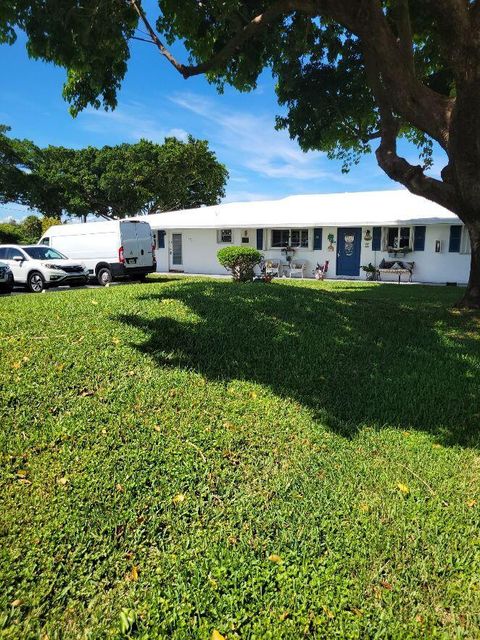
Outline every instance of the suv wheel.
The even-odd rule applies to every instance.
[[[105,286],[111,282],[112,282],[112,275],[110,270],[106,267],[101,267],[103,268],[100,268],[97,274],[97,279],[98,283],[102,286]]]
[[[34,271],[29,274],[27,281],[27,288],[33,293],[40,293],[44,290],[45,286],[45,280],[41,273],[37,271]]]

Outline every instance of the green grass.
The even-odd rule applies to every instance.
[[[145,284],[0,299],[0,638],[210,638],[215,628],[229,640],[299,638],[479,638],[480,621],[480,324],[478,315],[451,310],[459,290],[416,286],[306,282],[241,285],[205,279],[172,279]]]

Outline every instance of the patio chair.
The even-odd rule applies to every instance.
[[[273,277],[274,276],[279,277],[280,275],[280,260],[272,259],[266,259],[264,264],[265,266],[265,274]]]
[[[305,261],[292,259],[290,262],[289,272],[289,276],[290,278],[295,274],[300,275],[304,279],[306,265]]]

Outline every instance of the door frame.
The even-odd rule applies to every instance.
[[[337,248],[336,271],[336,276],[347,277],[359,277],[360,275],[361,254],[362,246],[362,227],[338,227],[337,230]],[[340,253],[340,237],[346,232],[355,232],[358,236],[359,241],[358,244],[359,245],[358,252],[358,263],[355,267],[356,271],[358,267],[358,272],[353,274],[349,273],[339,273]]]

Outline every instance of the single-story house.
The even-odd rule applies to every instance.
[[[413,263],[412,280],[418,282],[445,283],[467,283],[470,264],[470,246],[468,234],[458,217],[440,206],[403,190],[384,191],[291,196],[280,200],[231,203],[193,209],[153,214],[148,218],[155,236],[157,268],[161,273],[170,271],[204,274],[226,274],[225,270],[217,261],[217,251],[224,246],[233,245],[251,246],[260,250],[266,259],[279,260],[288,274],[288,260],[304,262],[305,277],[312,277],[315,266],[329,261],[327,278],[365,278],[366,274],[361,267],[370,263],[376,267],[407,267]],[[396,274],[382,269],[382,280],[397,279]]]

